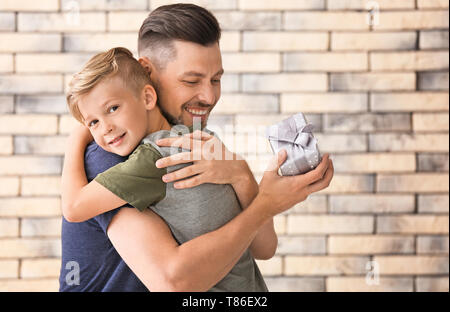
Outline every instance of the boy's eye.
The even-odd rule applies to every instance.
[[[99,120],[93,120],[88,123],[88,127],[91,127],[95,125],[98,121]]]
[[[111,113],[117,110],[119,106],[115,105],[116,106],[111,106],[108,110],[109,113]]]

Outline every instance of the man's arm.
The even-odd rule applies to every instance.
[[[247,208],[256,196],[258,192],[258,185],[246,161],[237,155],[229,151],[219,139],[205,132],[198,131],[184,136],[180,138],[168,138],[159,140],[157,144],[161,146],[167,146],[182,147],[192,152],[176,154],[157,161],[157,166],[161,168],[187,162],[194,162],[194,164],[166,175],[166,182],[173,182],[184,178],[185,180],[174,183],[174,188],[189,188],[203,183],[230,184],[233,188],[243,210]],[[275,254],[278,242],[277,236],[274,229],[273,218],[265,223],[261,228],[249,248],[253,256],[257,259],[270,259]],[[218,147],[218,151],[213,149]],[[196,177],[191,177],[194,173]],[[197,148],[201,149],[200,153]],[[206,156],[209,160],[204,159]],[[205,152],[210,154],[206,155]]]
[[[326,154],[321,163],[315,170],[303,175],[294,177],[280,177],[277,173],[278,168],[285,158],[285,154],[273,170],[266,172],[260,185],[259,193],[246,210],[219,229],[200,236],[181,245],[177,245],[169,229],[162,219],[150,210],[140,213],[134,209],[121,209],[112,220],[107,231],[109,238],[120,255],[138,277],[150,291],[204,291],[209,289],[222,279],[234,266],[256,236],[261,227],[277,214],[288,209],[298,202],[305,200],[310,193],[316,192],[328,186],[333,175],[333,167]]]

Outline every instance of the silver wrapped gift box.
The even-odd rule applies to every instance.
[[[267,130],[267,136],[273,151],[276,154],[284,148],[287,152],[287,158],[280,168],[282,175],[287,176],[302,174],[314,169],[321,161],[322,157],[318,148],[317,139],[312,135],[313,125],[309,123],[303,113],[299,113],[271,126]]]

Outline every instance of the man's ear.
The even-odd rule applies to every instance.
[[[145,106],[147,110],[151,110],[155,108],[157,100],[157,96],[154,87],[148,84],[144,86],[143,94],[145,102]]]

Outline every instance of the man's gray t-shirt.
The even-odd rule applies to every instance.
[[[160,179],[166,170],[156,168],[155,163],[157,159],[178,153],[185,150],[168,147],[159,147],[154,143],[159,139],[176,136],[176,131],[162,130],[148,135],[125,162],[117,165],[98,175],[95,180],[124,200],[140,210],[149,208],[163,218],[170,228],[174,237],[178,243],[182,244],[194,238],[215,230],[229,222],[242,211],[235,192],[230,184],[216,184],[206,183],[189,189],[175,189],[172,183],[165,183]],[[262,276],[248,248],[231,271],[217,284],[209,291],[268,291]],[[173,172],[193,163],[189,163],[168,167],[166,172]]]

